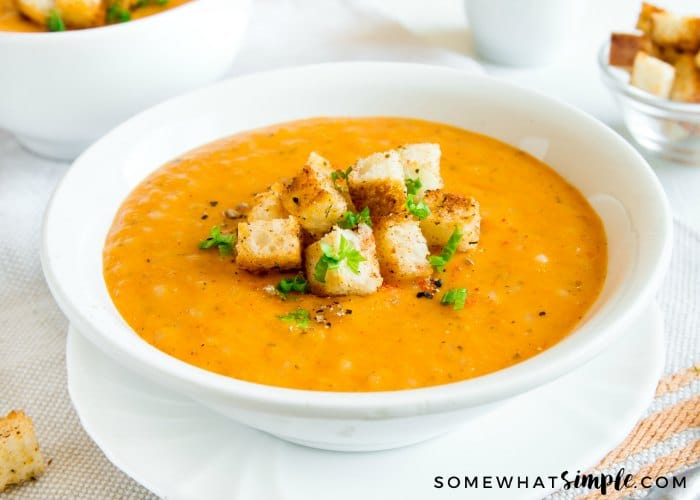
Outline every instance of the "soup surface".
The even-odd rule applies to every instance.
[[[0,31],[21,32],[44,32],[49,31],[47,24],[34,21],[22,14],[17,5],[17,0],[0,0]],[[192,0],[168,0],[165,2],[160,2],[156,0],[144,1],[142,6],[135,7],[129,10],[128,16],[133,20],[143,18],[183,4]],[[107,19],[107,14],[105,13],[104,23],[100,23],[100,25],[108,24]],[[120,22],[116,18],[109,22]]]
[[[558,342],[570,332],[596,299],[605,278],[607,261],[606,239],[601,221],[582,195],[549,167],[525,153],[488,137],[442,124],[403,118],[314,118],[246,132],[211,143],[174,160],[154,172],[129,195],[116,216],[104,249],[104,276],[113,301],[126,322],[149,343],[175,357],[205,369],[236,378],[275,386],[334,391],[369,391],[403,389],[447,383],[478,376],[521,362]],[[440,276],[444,288],[467,287],[469,296],[462,311],[441,305],[439,299],[418,298],[419,284],[385,285],[369,296],[323,297],[304,295],[285,301],[264,291],[279,281],[280,274],[255,275],[238,268],[231,258],[197,248],[214,224],[235,228],[235,221],[225,219],[223,210],[249,200],[276,180],[295,175],[313,150],[330,160],[334,168],[345,168],[362,156],[414,142],[437,142],[443,151],[441,165],[446,191],[475,197],[481,203],[481,237],[478,249],[455,255]],[[324,312],[324,321],[301,330],[277,318],[298,308]]]

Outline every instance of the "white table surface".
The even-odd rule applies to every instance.
[[[520,85],[534,89],[574,105],[603,121],[629,140],[612,97],[601,81],[596,59],[598,50],[611,31],[621,31],[632,30],[641,4],[641,0],[582,0],[586,3],[584,14],[581,19],[578,33],[574,33],[570,48],[560,59],[546,66],[535,68],[507,68],[482,62],[487,73]],[[371,0],[372,4],[385,15],[398,21],[430,43],[460,53],[476,57],[464,10],[464,0]],[[673,164],[646,154],[642,151],[656,172],[668,195],[676,218],[700,231],[700,167]],[[653,2],[670,10],[690,11],[700,15],[700,6],[696,0],[661,0]]]

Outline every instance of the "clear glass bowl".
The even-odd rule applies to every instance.
[[[619,68],[610,66],[608,62],[610,44],[608,40],[599,51],[598,60],[603,80],[612,93],[622,114],[625,125],[633,139],[645,149],[659,156],[678,162],[700,166],[700,104],[678,102],[659,98],[629,84],[629,73]]]

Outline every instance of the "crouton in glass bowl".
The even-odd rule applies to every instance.
[[[606,41],[599,51],[598,60],[603,80],[612,93],[622,115],[626,127],[635,142],[648,151],[664,158],[687,164],[700,166],[700,103],[681,102],[656,96],[652,93],[631,84],[629,71],[609,64],[610,42]]]

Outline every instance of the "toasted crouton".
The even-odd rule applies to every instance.
[[[22,14],[38,24],[45,26],[51,10],[56,8],[56,0],[16,0],[16,4],[18,9]]]
[[[635,58],[630,80],[630,84],[662,98],[669,98],[675,75],[675,68],[671,65],[662,61],[643,52],[638,52]]]
[[[282,204],[287,211],[298,218],[302,227],[315,237],[319,237],[328,232],[349,208],[347,201],[343,195],[333,186],[332,176],[333,170],[329,161],[315,153],[311,153],[301,172],[295,177],[282,195]]]
[[[335,227],[332,231],[316,242],[306,248],[305,257],[306,275],[312,292],[317,295],[367,295],[375,292],[383,282],[376,253],[375,240],[371,228],[362,222],[355,231]],[[316,265],[324,255],[321,244],[329,245],[337,257],[341,243],[341,237],[345,238],[354,250],[358,251],[365,260],[359,263],[357,275],[348,265],[344,259],[337,268],[327,270],[323,282],[316,278]]]
[[[104,21],[105,15],[105,0],[17,0],[17,5],[20,12],[35,22],[45,26],[52,10],[56,10],[66,25],[71,28],[87,28],[101,25]]]
[[[5,417],[0,419],[0,493],[9,485],[20,483],[39,476],[43,473],[46,467],[46,463],[37,441],[31,419],[21,411],[12,411]]]
[[[418,220],[407,214],[395,214],[378,219],[374,227],[374,233],[376,242],[378,259],[383,277],[388,281],[397,281],[431,275],[432,269],[427,259],[429,252],[428,246],[425,238],[421,231]]]
[[[609,64],[616,67],[629,68],[633,67],[635,56],[639,51],[643,51],[647,53],[652,53],[653,48],[649,36],[645,34],[641,35],[636,34],[616,33],[612,33],[611,37],[609,57]]]
[[[665,13],[665,10],[648,3],[643,2],[636,26],[636,28],[642,31],[647,34],[650,34],[652,29],[652,15],[656,13]]]
[[[287,217],[289,213],[283,206],[281,200],[282,193],[284,192],[285,188],[282,184],[277,182],[271,185],[269,189],[265,191],[256,194],[251,207],[248,213],[248,221],[263,220],[282,219]]]
[[[694,57],[690,54],[685,54],[677,60],[675,64],[675,77],[670,97],[674,100],[684,102],[700,102],[700,70],[695,66]]]
[[[421,183],[421,187],[416,194],[416,198],[421,199],[426,191],[442,188],[444,184],[440,171],[440,166],[441,150],[439,144],[431,143],[421,143],[417,144],[409,144],[401,146],[397,150],[403,169],[405,179],[419,179]]]
[[[681,50],[695,52],[700,49],[700,18],[683,16],[676,15],[668,12],[660,12],[651,14],[652,24],[650,35],[653,42],[662,46],[671,46]]]
[[[357,161],[348,177],[349,190],[355,207],[369,207],[373,216],[387,215],[391,213],[397,213],[405,211],[407,193],[404,181],[404,170],[398,153],[394,150],[386,152],[373,154]]]
[[[298,222],[294,217],[290,216],[284,219],[262,220],[238,223],[238,240],[236,246],[237,255],[236,262],[241,268],[251,271],[265,271],[273,269],[286,270],[301,269],[301,256],[302,258],[300,227]]]
[[[427,191],[423,201],[430,207],[430,215],[424,219],[420,221],[420,226],[429,245],[445,245],[456,227],[458,227],[463,236],[458,247],[458,251],[464,251],[476,247],[479,241],[481,216],[478,202],[473,198],[444,192],[440,190]]]
[[[86,28],[98,26],[104,23],[106,3],[104,0],[56,0],[56,7],[67,27],[75,28]]]

